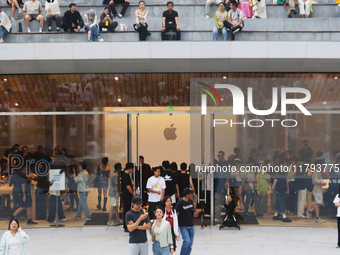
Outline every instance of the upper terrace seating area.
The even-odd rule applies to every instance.
[[[335,0],[316,0],[317,4],[313,5],[312,19],[301,19],[298,14],[294,15],[292,19],[287,18],[287,10],[281,5],[274,5],[271,0],[266,0],[267,8],[267,19],[246,19],[244,28],[242,32],[237,34],[236,40],[243,41],[340,41],[340,8],[335,4]],[[205,18],[205,0],[181,0],[179,1],[174,1],[175,5],[174,9],[179,13],[179,24],[182,31],[181,40],[188,41],[212,41],[212,30],[214,26],[214,13],[217,9],[216,5],[211,6],[210,16],[209,20]],[[6,39],[6,43],[70,42],[78,42],[87,41],[87,36],[85,32],[76,34],[68,34],[63,32],[55,33],[57,32],[48,33],[46,21],[45,23],[43,33],[37,33],[38,29],[38,22],[31,22],[31,29],[34,33],[26,33],[26,28],[23,23],[23,33],[17,33],[16,24],[13,24],[12,33]],[[120,23],[126,23],[128,26],[128,31],[120,31],[119,25],[114,33],[109,33],[105,32],[101,34],[105,41],[138,41],[138,33],[132,28],[135,21],[134,13],[138,6],[138,0],[131,0],[130,5],[126,14],[123,19],[115,19]],[[148,23],[151,34],[153,35],[146,40],[153,41],[161,41],[161,35],[160,34],[163,10],[166,10],[165,1],[157,0],[146,0],[146,8],[149,12]],[[92,8],[95,10],[98,16],[103,12],[104,6],[101,5],[101,0],[73,0],[78,6],[77,8],[82,16]],[[10,18],[10,9],[7,5],[6,0],[0,0],[0,5]],[[62,0],[60,3],[61,9],[61,14],[68,10],[68,5],[71,1],[66,2]],[[296,6],[297,14],[299,11],[298,5]],[[55,24],[53,21],[53,30],[55,30]],[[47,16],[44,10],[42,15]],[[41,0],[43,7],[45,2]],[[121,7],[116,8],[119,11]],[[16,10],[16,18],[18,14]]]

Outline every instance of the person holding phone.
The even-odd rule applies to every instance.
[[[132,199],[132,209],[127,212],[125,216],[125,220],[127,224],[127,228],[130,233],[129,244],[130,255],[148,255],[148,246],[147,239],[146,230],[151,228],[151,223],[148,214],[143,212],[142,207],[143,202],[141,196],[134,196]]]

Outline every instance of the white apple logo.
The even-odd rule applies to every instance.
[[[164,136],[166,140],[175,140],[177,137],[176,133],[174,132],[176,132],[176,128],[172,127],[175,125],[173,123],[170,127],[169,129],[169,127],[164,129]]]

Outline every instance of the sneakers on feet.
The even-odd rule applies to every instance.
[[[234,34],[240,31],[240,29],[238,27],[237,29],[233,31],[233,35]]]
[[[209,14],[207,14],[206,17],[206,19],[209,19]]]
[[[0,39],[0,43],[4,43],[4,40],[2,39]]]
[[[77,220],[81,220],[81,217],[75,216],[74,219]]]
[[[34,225],[38,224],[38,223],[31,220],[28,220],[27,223],[29,225]]]
[[[282,217],[279,215],[275,216],[273,216],[273,220],[282,220]]]
[[[69,221],[65,218],[61,218],[63,219],[59,219],[59,222],[65,222]]]
[[[307,214],[307,218],[310,219],[311,219],[311,214],[308,210]]]
[[[116,15],[118,16],[118,18],[122,19],[123,17],[123,15],[121,14]]]
[[[105,41],[104,40],[99,34],[98,39],[98,41],[101,42]],[[106,211],[106,207],[105,207],[101,210]]]
[[[307,217],[303,215],[302,216],[298,216],[298,218],[303,219],[307,219]]]
[[[23,12],[23,11],[20,7],[18,10],[19,15],[20,14],[24,13]]]
[[[72,207],[68,207],[70,208],[66,209],[66,211],[74,211],[74,208]]]
[[[52,221],[47,221],[48,224],[54,224],[56,222]]]
[[[85,221],[90,221],[91,219],[91,217],[86,217],[81,220]]]
[[[104,32],[107,32],[109,30],[106,28],[102,28],[103,33]]]
[[[290,219],[286,217],[286,218],[283,219],[282,222],[286,222],[289,223],[293,221],[291,220]]]
[[[115,226],[115,222],[113,221],[108,221],[107,224],[109,226]]]
[[[324,223],[326,221],[323,221],[320,217],[316,219],[315,222],[316,223]]]

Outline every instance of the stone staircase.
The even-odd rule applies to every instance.
[[[281,5],[274,5],[270,0],[266,0],[267,6],[267,19],[246,19],[244,28],[242,32],[237,34],[236,40],[245,41],[340,41],[340,8],[335,4],[333,0],[316,0],[318,4],[313,5],[313,11],[312,18],[308,19],[300,19],[296,13],[291,20],[286,17],[286,9]],[[174,8],[179,14],[179,22],[182,33],[182,40],[189,41],[212,41],[212,31],[214,24],[213,16],[218,6],[211,6],[211,11],[209,20],[205,18],[205,2],[202,0],[181,0]],[[77,34],[69,34],[62,32],[58,33],[54,32],[51,33],[47,31],[47,23],[44,24],[44,33],[37,33],[33,31],[38,31],[38,22],[31,22],[31,29],[34,33],[26,33],[26,27],[23,25],[24,32],[17,33],[16,23],[13,24],[13,33],[6,38],[6,43],[23,43],[74,42],[87,42],[87,36],[85,32]],[[138,41],[138,33],[132,28],[135,21],[134,13],[138,6],[138,0],[132,0],[129,8],[123,19],[115,19],[119,23],[125,23],[129,26],[127,31],[121,31],[118,25],[116,33],[101,33],[105,41]],[[162,18],[162,14],[166,7],[164,3],[158,0],[147,0],[146,7],[149,11],[148,23],[152,36],[147,39],[150,41],[161,41],[160,33]],[[104,8],[99,1],[91,0],[75,0],[78,6],[78,11],[83,15],[91,9],[94,9],[99,16],[102,13]],[[6,4],[5,0],[0,0],[0,5],[5,12],[10,16],[10,9]],[[68,4],[60,1],[61,14],[68,10]],[[16,19],[20,18],[16,12]],[[118,12],[122,7],[117,7]],[[42,15],[46,15],[45,10]]]

